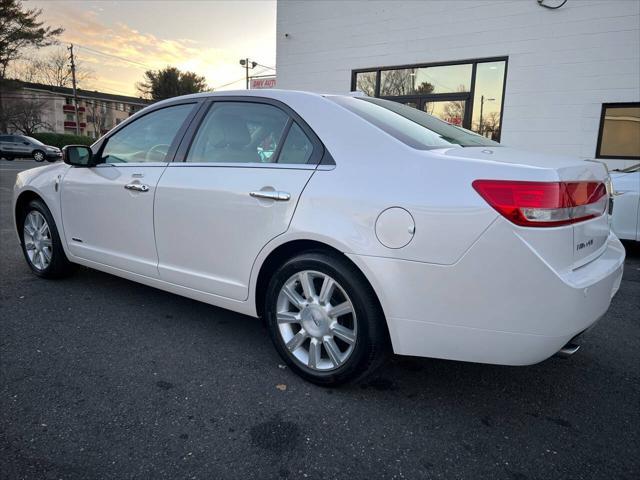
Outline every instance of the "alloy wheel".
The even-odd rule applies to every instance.
[[[26,216],[23,229],[25,249],[29,260],[33,267],[40,271],[48,268],[52,259],[52,240],[50,228],[44,216],[38,210],[33,210]]]
[[[43,161],[45,157],[43,152],[38,151],[33,154],[34,161],[41,162]]]
[[[343,365],[349,358],[353,352],[357,337],[357,318],[353,304],[345,291],[334,278],[321,272],[306,270],[292,275],[282,286],[278,296],[276,317],[279,333],[287,349],[296,360],[304,366],[315,371],[326,371],[333,370]]]

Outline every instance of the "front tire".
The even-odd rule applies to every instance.
[[[66,257],[54,220],[47,206],[39,198],[31,201],[21,214],[19,227],[23,253],[28,265],[35,274],[44,278],[58,278],[66,276],[73,272],[74,266]]]
[[[44,152],[40,150],[35,150],[32,155],[34,160],[37,162],[42,162],[44,161],[46,156]]]
[[[364,277],[348,260],[337,255],[323,252],[309,252],[297,256],[289,260],[276,271],[269,284],[265,299],[265,315],[271,338],[279,354],[291,369],[304,378],[319,385],[337,385],[367,377],[381,365],[386,357],[389,343],[385,320],[375,294]]]

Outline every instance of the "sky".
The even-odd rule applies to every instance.
[[[244,88],[244,68],[239,65],[239,59],[247,57],[267,67],[275,67],[276,45],[276,0],[247,0],[225,1],[212,0],[188,1],[127,0],[123,1],[85,1],[29,0],[24,3],[25,7],[42,9],[41,19],[51,26],[62,26],[65,30],[60,39],[61,44],[73,43],[77,59],[94,72],[92,77],[78,87],[114,93],[139,96],[134,84],[143,79],[144,70],[164,68],[169,65],[194,72],[205,77],[209,87],[223,90]],[[252,73],[265,75],[274,72],[257,66]],[[46,53],[47,49],[41,49],[37,54]]]

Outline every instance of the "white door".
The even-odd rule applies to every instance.
[[[151,277],[158,277],[153,220],[154,197],[158,181],[173,154],[180,136],[181,128],[195,104],[183,104],[160,109],[143,116],[127,125],[107,139],[100,152],[94,152],[100,156],[100,163],[92,168],[71,167],[61,181],[61,198],[63,226],[70,252],[77,257]]]
[[[158,249],[160,277],[164,280],[198,290],[237,300],[246,300],[252,265],[259,252],[270,240],[287,230],[299,197],[315,169],[316,158],[323,147],[313,140],[279,107],[265,103],[217,101],[205,116],[195,136],[184,163],[172,163],[159,182],[156,198],[155,215],[156,240]]]

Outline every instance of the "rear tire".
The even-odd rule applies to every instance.
[[[43,278],[60,278],[70,275],[75,269],[75,265],[68,261],[65,253],[53,218],[47,206],[39,199],[33,199],[23,211],[19,219],[20,237],[22,245],[22,250],[28,265],[35,274]]]
[[[368,377],[382,364],[389,351],[388,332],[385,319],[375,294],[362,274],[346,259],[334,254],[318,251],[305,253],[290,259],[274,273],[266,291],[264,312],[270,335],[276,349],[286,364],[300,376],[313,383],[325,386],[337,385]]]

